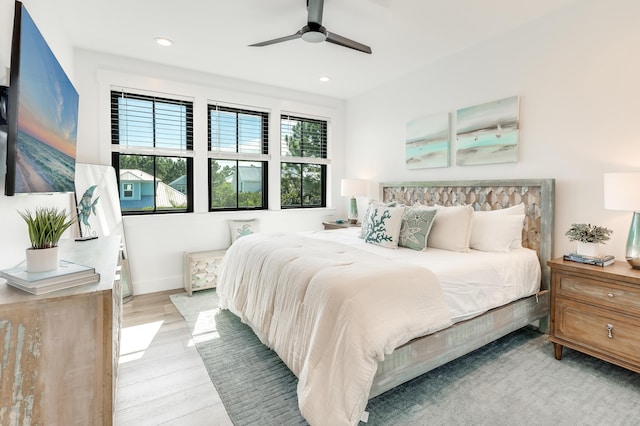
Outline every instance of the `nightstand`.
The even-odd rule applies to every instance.
[[[221,250],[215,250],[196,252],[184,252],[184,289],[190,297],[194,291],[202,290],[216,287],[218,275],[220,271],[220,267],[223,258],[226,252],[226,249]]]
[[[340,223],[339,223],[327,221],[321,223],[323,225],[325,230],[343,229],[345,228],[358,227],[358,229],[361,225],[360,223],[354,224],[352,224],[347,221]]]
[[[611,265],[602,267],[581,264],[560,259],[555,259],[547,262],[551,269],[551,326],[549,339],[554,345],[555,359],[561,360],[564,346],[574,349],[634,371],[640,372],[640,270],[633,269],[625,262],[618,261]]]

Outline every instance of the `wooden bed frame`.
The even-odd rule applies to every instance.
[[[417,203],[427,205],[440,204],[445,206],[470,204],[477,210],[494,210],[513,206],[523,202],[525,206],[525,222],[523,232],[523,246],[535,250],[538,254],[542,271],[541,290],[537,294],[489,311],[477,317],[457,323],[447,329],[413,340],[398,348],[379,364],[369,396],[372,398],[448,362],[471,352],[520,328],[537,321],[541,331],[548,332],[550,272],[546,263],[552,256],[553,245],[554,201],[555,181],[551,179],[533,180],[511,180],[387,183],[380,184],[380,198],[386,202],[395,201],[409,205]]]

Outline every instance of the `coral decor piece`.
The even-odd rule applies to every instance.
[[[613,231],[607,228],[589,224],[572,224],[568,231],[564,234],[569,238],[570,241],[575,241],[583,243],[594,243],[599,244],[609,240]]]

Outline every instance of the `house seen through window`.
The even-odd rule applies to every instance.
[[[120,203],[123,214],[171,212],[193,212],[193,106],[192,102],[116,91],[112,91],[111,96],[112,142],[112,163],[117,172],[120,188]]]

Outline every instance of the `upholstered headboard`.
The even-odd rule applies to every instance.
[[[475,210],[495,210],[525,203],[525,219],[522,242],[523,246],[535,250],[538,254],[542,271],[542,288],[548,289],[550,284],[550,273],[546,262],[551,258],[553,250],[554,204],[555,179],[528,179],[524,180],[451,181],[380,183],[381,199],[386,202],[394,201],[408,205],[418,204],[429,205],[439,204],[444,206],[459,205],[472,205]]]

